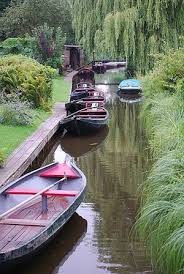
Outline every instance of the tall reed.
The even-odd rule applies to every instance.
[[[156,271],[168,274],[184,273],[184,71],[182,75],[179,64],[172,72],[172,65],[167,67],[162,65],[155,70],[160,72],[160,74],[153,73],[146,78],[152,81],[145,89],[145,102],[143,106],[141,115],[148,135],[150,148],[154,159],[154,163],[150,173],[143,187],[143,194],[139,213],[136,224],[136,228],[140,238],[146,242],[150,249],[153,265]],[[157,91],[151,90],[153,83],[157,83]],[[178,75],[178,79],[173,80],[175,75]],[[171,79],[174,93],[171,90]],[[169,58],[174,58],[171,54]],[[167,72],[170,67],[171,71]]]

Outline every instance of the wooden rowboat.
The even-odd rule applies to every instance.
[[[35,252],[45,245],[48,241],[52,239],[68,220],[75,212],[77,208],[83,200],[86,186],[86,179],[83,173],[78,169],[74,163],[68,164],[63,164],[53,163],[23,176],[2,189],[0,193],[0,264],[3,268],[7,264],[21,259]]]
[[[95,75],[93,70],[89,68],[82,68],[73,76],[72,81],[72,91],[74,91],[77,87],[77,85],[81,82],[87,82],[92,84],[93,86],[95,83]]]
[[[79,100],[75,101],[75,100],[65,104],[65,108],[67,112],[67,115],[75,112],[82,109],[90,107],[103,107],[105,103],[105,98],[102,96],[88,96],[90,97],[83,98]]]
[[[99,130],[105,126],[108,122],[109,114],[107,110],[105,108],[101,107],[96,107],[98,108],[86,108],[78,111],[68,116],[63,120],[60,123],[60,129],[65,131],[73,135],[79,136],[82,135],[87,135],[95,132]]]
[[[95,89],[94,87],[89,87],[83,88],[85,87],[81,87],[76,89],[71,93],[70,97],[70,101],[79,100],[83,98],[85,98],[91,96],[104,96],[104,93]]]
[[[100,74],[104,74],[105,73],[107,69],[105,63],[101,62],[93,62],[92,68],[95,73]]]

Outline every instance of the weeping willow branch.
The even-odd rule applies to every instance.
[[[180,39],[184,32],[184,9],[183,0],[147,0],[143,1],[139,0],[134,0],[130,1],[126,0],[72,0],[73,20],[73,26],[76,36],[76,42],[83,43],[83,46],[89,58],[92,56],[93,49],[97,52],[97,56],[108,58],[119,58],[126,57],[129,63],[133,65],[137,70],[142,71],[148,70],[153,64],[153,55],[160,52],[166,52],[169,48],[177,49],[181,46]]]

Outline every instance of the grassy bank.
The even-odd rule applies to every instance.
[[[20,144],[30,135],[36,130],[39,125],[49,117],[50,113],[44,111],[38,110],[34,110],[35,118],[32,126],[18,126],[0,125],[0,151],[2,151],[5,157],[7,157],[13,152],[16,147]],[[69,95],[70,87],[70,83],[66,81],[65,81],[63,77],[57,77],[57,78],[53,80],[53,104],[56,102],[62,101],[63,102],[67,101]]]
[[[64,80],[64,78],[65,77],[59,76],[53,80],[53,100],[54,104],[56,102],[65,102],[67,101],[69,97],[70,87],[71,86],[69,82]]]
[[[49,116],[49,113],[42,111],[34,110],[35,118],[32,126],[16,126],[4,125],[0,125],[0,137],[1,135],[0,142],[0,150],[2,150],[5,156],[6,157],[11,154],[16,147],[27,138],[30,134],[34,132],[39,125]]]
[[[164,55],[156,65],[155,69],[143,79],[145,100],[142,111],[142,117],[145,122],[145,127],[149,140],[149,144],[153,155],[154,163],[151,171],[143,187],[143,194],[142,203],[136,226],[139,237],[146,242],[150,249],[153,265],[157,273],[172,274],[183,273],[184,267],[184,148],[184,69],[183,65],[184,61],[184,52],[182,50]]]

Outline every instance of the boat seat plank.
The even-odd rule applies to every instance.
[[[23,229],[21,234],[17,235],[16,238],[13,239],[11,244],[9,245],[11,246],[6,246],[5,249],[6,249],[12,246],[12,245],[19,246],[27,242],[35,235],[36,235],[41,232],[40,231],[44,229],[44,227],[39,226],[35,226],[27,225],[29,226],[24,226],[24,229]],[[52,218],[53,220],[57,215],[58,217],[58,212],[49,211],[45,214],[41,214],[37,219],[36,217],[35,221],[48,221],[49,224]]]
[[[77,102],[104,102],[104,98],[99,99],[101,98],[94,98],[96,97],[90,99],[88,98],[81,99],[80,101]]]
[[[81,113],[77,115],[83,115],[90,116],[88,115],[93,116],[106,116],[106,113],[96,113],[90,112],[92,113]]]
[[[13,229],[11,233],[5,237],[11,240],[8,244],[4,247],[2,251],[6,251],[9,249],[17,247],[20,244],[30,240],[33,236],[37,234],[42,230],[43,230],[45,226],[44,225],[44,220],[47,226],[46,222],[50,223],[51,219],[53,219],[61,210],[57,212],[51,208],[52,200],[59,199],[60,201],[61,197],[50,197],[49,200],[49,208],[48,212],[43,214],[37,208],[36,204],[31,206],[32,210],[30,211],[28,208],[26,209],[28,213],[24,219],[33,221],[42,221],[42,226],[38,225],[34,222],[34,224],[29,223],[25,224],[13,225],[4,224],[0,224],[1,227],[13,227]],[[15,218],[10,216],[9,218],[16,219],[22,219],[24,218],[19,217]],[[41,204],[40,201],[39,204]]]
[[[0,243],[1,241],[1,240],[6,238],[7,236],[9,237],[16,226],[2,225],[0,223]],[[20,211],[19,209],[19,211],[12,214],[11,213],[11,218],[23,218],[27,217],[27,214],[31,212],[31,211],[27,209],[23,209]],[[33,216],[30,217],[33,218]]]
[[[72,197],[77,195],[78,193],[78,191],[72,190],[47,190],[49,191],[45,191],[42,195],[51,196],[67,196]],[[11,194],[14,195],[16,194],[17,195],[34,195],[38,193],[39,191],[40,190],[26,189],[20,189],[12,188],[14,189],[9,189],[4,193],[9,195]]]
[[[14,225],[29,226],[42,226],[44,227],[48,225],[49,223],[48,221],[42,220],[37,220],[21,219],[2,219],[4,220],[0,220],[0,224],[10,225]]]
[[[81,114],[84,113],[88,114],[89,112],[89,114],[94,113],[94,114],[105,113],[103,114],[107,113],[103,110],[94,108],[92,108],[85,110],[81,110],[80,112]]]
[[[106,113],[104,112],[94,112],[90,111],[92,112],[80,112],[79,115],[106,115]]]
[[[7,227],[11,228],[11,230],[4,238],[4,240],[8,240],[8,241],[7,245],[6,245],[2,248],[6,250],[9,248],[15,247],[14,244],[14,243],[18,237],[19,238],[24,232],[24,231],[30,228],[31,229],[29,233],[29,234],[31,238],[33,234],[32,233],[33,229],[36,228],[43,229],[43,227],[39,226],[31,226],[20,224],[11,224],[13,225],[7,224],[1,224],[0,222],[0,226],[5,228],[3,229],[6,230],[6,226]],[[21,213],[20,210],[16,213],[19,216],[15,217],[11,218],[16,214],[12,214],[9,218],[6,219],[23,219],[33,220],[37,219],[40,214],[41,214],[40,211],[36,210],[36,208],[33,209],[35,210],[30,210],[27,208],[23,211],[28,213],[24,216],[21,216],[22,214],[19,215],[18,213]],[[5,219],[2,219],[2,221],[5,220]]]
[[[105,115],[92,115],[88,114],[90,115],[77,115],[77,117],[83,117],[86,118],[84,117],[89,118],[104,118],[107,116]]]

